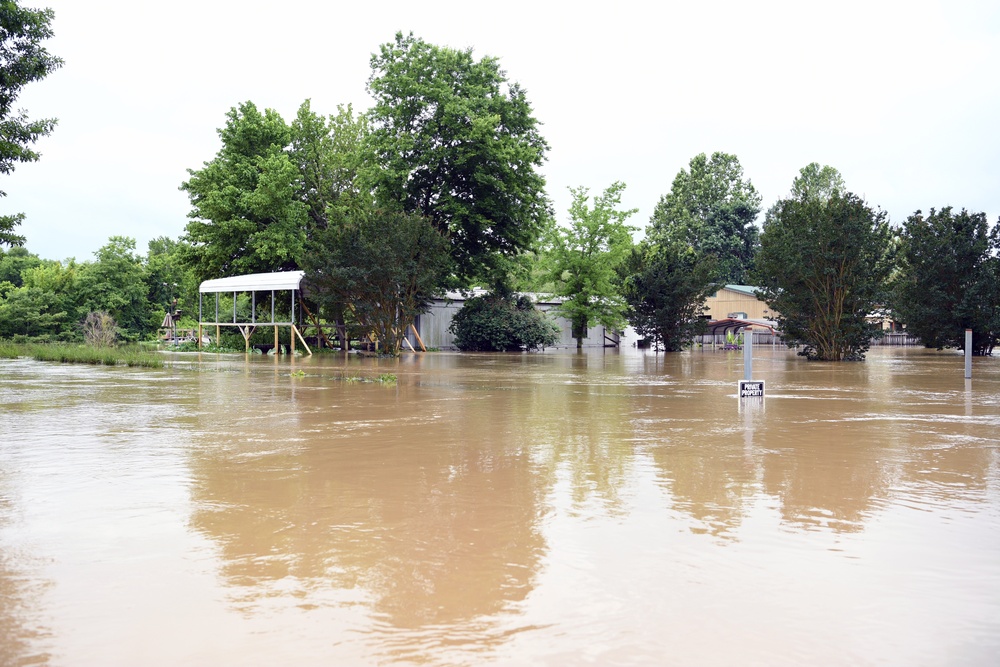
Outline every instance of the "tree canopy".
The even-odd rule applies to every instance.
[[[38,161],[40,155],[32,148],[38,139],[51,133],[56,123],[56,119],[29,119],[25,110],[15,110],[14,105],[20,92],[28,84],[43,78],[57,69],[64,63],[61,59],[48,53],[40,43],[53,35],[50,24],[54,16],[52,9],[24,9],[14,0],[0,0],[0,174],[10,174],[18,163]],[[0,216],[0,244],[23,245],[25,238],[14,233],[14,228],[23,221],[24,213]],[[0,190],[0,198],[6,194]]]
[[[188,192],[192,206],[185,239],[191,246],[186,257],[200,279],[298,268],[304,245],[308,206],[298,196],[301,174],[286,150],[292,140],[292,130],[275,110],[267,109],[262,113],[249,101],[227,112],[227,124],[219,130],[222,146],[215,158],[198,170],[187,170],[191,177],[180,188]]]
[[[618,269],[632,247],[631,233],[635,228],[627,224],[626,220],[638,210],[620,210],[621,194],[625,187],[624,183],[616,182],[594,197],[592,208],[588,203],[589,191],[586,187],[571,188],[572,202],[569,211],[569,225],[553,227],[547,237],[542,260],[547,268],[546,277],[554,286],[554,294],[563,300],[557,311],[573,323],[573,333],[579,348],[593,322],[616,330],[624,328],[626,322],[625,313],[627,306],[618,289]]]
[[[622,293],[628,305],[628,320],[638,334],[668,352],[681,350],[704,328],[704,322],[701,318],[707,297],[713,293],[717,286],[713,280],[716,270],[714,256],[701,254],[679,241],[665,241],[656,243],[644,242],[632,250],[620,270],[622,277]]]
[[[761,198],[749,180],[743,178],[743,169],[735,155],[715,151],[710,158],[703,153],[696,156],[689,162],[689,170],[681,169],[674,179],[670,192],[662,196],[652,215],[649,236],[652,241],[679,242],[699,253],[714,256],[716,264],[716,279],[722,283],[745,284],[758,246],[759,231],[754,223],[761,209]]]
[[[304,263],[308,289],[321,305],[334,307],[348,303],[359,323],[368,331],[374,332],[387,354],[398,354],[407,329],[417,315],[426,310],[451,267],[446,240],[429,221],[417,215],[394,212],[373,212],[367,215],[357,215],[344,224],[330,227],[318,233],[316,242]]]
[[[789,344],[805,344],[802,354],[811,358],[833,361],[863,358],[873,338],[881,334],[880,324],[870,319],[886,306],[888,280],[893,269],[893,241],[886,214],[872,209],[859,197],[851,193],[834,193],[830,199],[790,199],[779,202],[773,217],[765,223],[756,260],[756,284],[760,286],[758,294],[778,315],[778,324]]]
[[[906,219],[900,236],[899,271],[893,282],[893,303],[896,316],[906,324],[908,332],[918,337],[925,346],[939,349],[964,347],[966,328],[973,329],[973,352],[979,355],[990,354],[1000,335],[1000,259],[996,256],[1000,248],[1000,232],[996,226],[991,230],[984,213],[954,212],[949,206],[939,210],[931,209],[927,217],[919,210]]]
[[[372,73],[367,86],[375,102],[369,113],[371,122],[370,151],[374,163],[373,182],[380,206],[423,215],[450,239],[456,274],[464,285],[476,280],[494,283],[505,282],[506,261],[535,245],[551,212],[540,169],[548,149],[523,88],[508,79],[495,57],[474,58],[471,49],[460,50],[432,45],[411,35],[397,34],[394,41],[384,44],[371,58]]]

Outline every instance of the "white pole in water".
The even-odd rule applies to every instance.
[[[965,329],[965,378],[969,380],[972,376],[972,329]]]
[[[752,380],[752,359],[753,333],[751,329],[747,328],[744,333],[744,342],[743,346],[744,354],[744,380],[748,382]]]

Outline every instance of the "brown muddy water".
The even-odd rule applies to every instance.
[[[1000,659],[1000,360],[976,359],[972,382],[964,380],[962,355],[913,349],[875,349],[864,364],[826,365],[806,362],[785,349],[757,348],[754,374],[768,383],[764,402],[740,404],[735,395],[742,353],[698,351],[666,356],[636,351],[510,355],[427,354],[390,361],[326,356],[295,360],[181,355],[168,370],[111,369],[13,360],[0,363],[0,665],[297,665],[997,665]],[[383,373],[397,374],[396,384],[362,382]]]

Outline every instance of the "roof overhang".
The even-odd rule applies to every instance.
[[[737,332],[743,329],[756,327],[768,329],[772,333],[776,333],[776,329],[777,323],[772,320],[755,320],[735,318],[726,318],[718,320],[711,321],[706,324],[708,333],[715,335],[721,332],[724,333],[731,331]]]
[[[250,274],[209,280],[202,282],[199,289],[201,293],[290,290],[299,290],[304,271],[296,271]]]

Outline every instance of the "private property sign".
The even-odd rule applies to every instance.
[[[764,397],[765,383],[763,380],[759,381],[753,381],[741,380],[739,383],[739,396],[741,399],[748,398]]]

